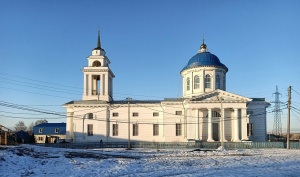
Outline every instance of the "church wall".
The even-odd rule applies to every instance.
[[[266,122],[266,116],[265,111],[266,113],[265,105],[263,104],[258,104],[250,103],[248,106],[248,110],[254,111],[253,112],[253,113],[249,118],[249,123],[253,123],[253,134],[251,138],[254,141],[266,141],[266,129],[267,131]]]
[[[130,137],[131,141],[143,141],[160,142],[164,141],[163,132],[164,132],[163,127],[163,115],[161,111],[162,109],[159,104],[130,104],[130,123],[131,121],[130,130]],[[110,136],[109,141],[127,141],[128,137],[128,109],[127,105],[123,105],[122,107],[112,110],[111,114],[115,112],[119,113],[119,117],[111,117],[110,128],[111,126],[110,132]],[[158,124],[159,127],[158,136],[153,136],[153,124]],[[113,136],[113,124],[118,124],[118,136]],[[138,124],[138,136],[133,136],[133,124]],[[134,117],[132,113],[138,113],[138,116]],[[153,112],[158,113],[158,116],[153,116]]]
[[[81,141],[88,142],[97,142],[101,140],[102,139],[106,139],[106,120],[107,114],[106,116],[107,111],[107,107],[100,107],[96,106],[98,107],[83,107],[73,108],[74,113],[73,118],[73,124],[74,122],[73,130],[74,142],[83,142]],[[92,124],[93,126],[93,136],[88,136],[88,124]],[[93,118],[89,119],[88,115],[89,113],[93,113]],[[69,129],[67,126],[67,132],[71,131],[70,130],[70,126]]]
[[[187,124],[185,124],[185,118],[186,118],[189,116],[189,112],[186,108],[186,116],[184,116],[185,112],[185,111],[181,102],[178,103],[170,104],[165,103],[164,105],[164,109],[165,113],[164,112],[165,122],[165,142],[185,142],[186,137],[187,137],[188,130]],[[181,134],[180,136],[176,136],[176,123],[181,124]],[[176,115],[176,111],[181,111],[182,114],[180,115]],[[187,118],[186,122],[189,120]]]

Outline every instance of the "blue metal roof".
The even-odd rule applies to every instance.
[[[198,53],[190,59],[188,63],[181,71],[181,72],[189,68],[200,66],[218,66],[223,67],[227,72],[228,70],[228,69],[225,65],[221,63],[219,59],[216,55],[212,54],[209,52],[200,52],[202,53]]]
[[[66,133],[66,123],[44,123],[37,125],[33,127],[33,133],[36,135],[65,135]],[[55,133],[55,129],[58,128],[58,133]],[[40,133],[39,129],[42,129],[42,132]]]

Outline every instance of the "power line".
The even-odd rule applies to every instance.
[[[293,91],[299,95],[300,95],[299,92],[295,91],[297,90],[292,89]]]

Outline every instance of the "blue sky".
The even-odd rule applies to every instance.
[[[120,100],[129,96],[135,99],[159,99],[182,96],[182,79],[179,73],[191,57],[195,55],[201,44],[203,34],[205,34],[205,41],[211,53],[215,54],[229,69],[227,76],[227,91],[247,97],[264,97],[269,101],[274,101],[274,93],[277,84],[282,95],[280,100],[286,103],[288,86],[292,85],[292,104],[297,109],[291,112],[292,131],[300,132],[300,89],[299,76],[300,22],[299,1],[163,1],[23,1],[13,1],[0,1],[0,55],[1,59],[0,72],[0,101],[29,106],[35,109],[63,113],[66,111],[60,106],[71,100],[80,100],[83,92],[83,73],[79,70],[88,64],[86,58],[91,54],[91,50],[96,47],[98,25],[101,30],[101,44],[111,62],[110,67],[116,76],[114,80],[114,99]],[[65,118],[0,106],[0,124],[11,127],[20,120],[28,124],[36,119],[20,119],[21,118],[60,118],[58,119],[47,119],[51,122],[65,122]],[[270,112],[268,116],[268,130],[273,130],[273,116]],[[285,109],[282,115],[282,128],[286,131],[286,118],[287,114]]]

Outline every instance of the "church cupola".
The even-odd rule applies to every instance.
[[[92,54],[92,55],[96,55],[105,56],[106,53],[104,49],[101,48],[100,35],[100,29],[98,29],[98,36],[97,47],[93,49]]]
[[[100,30],[98,30],[98,36],[97,47],[92,50],[92,55],[87,58],[88,62],[88,66],[83,68],[82,70],[84,74],[84,87],[83,100],[96,100],[109,101],[113,100],[113,93],[112,95],[113,88],[112,81],[115,76],[109,67],[110,61],[106,56],[106,54],[105,50],[101,48],[100,37]]]
[[[197,96],[204,93],[212,91],[217,89],[226,90],[226,73],[228,72],[228,68],[220,62],[219,58],[215,55],[210,53],[207,49],[207,45],[205,44],[203,38],[203,42],[198,51],[196,55],[191,58],[186,66],[182,69],[180,73],[183,78],[183,97],[189,98],[190,97]]]
[[[198,50],[198,53],[204,52],[208,52],[206,44],[204,42],[204,37],[203,39],[203,43],[200,47],[200,50]]]

